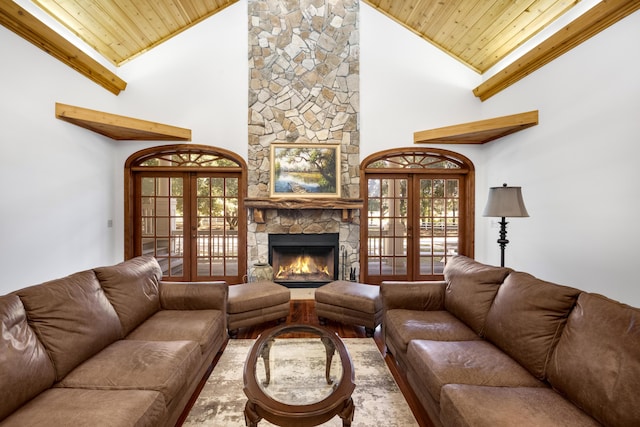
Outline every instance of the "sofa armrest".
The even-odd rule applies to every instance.
[[[160,281],[159,284],[161,308],[169,310],[201,310],[214,309],[223,311],[226,314],[228,295],[228,287],[227,283],[223,281],[207,282],[172,282]]]
[[[383,281],[380,286],[381,296],[384,310],[401,309],[426,311],[435,310],[444,310],[444,300],[445,290],[447,283],[444,281]]]

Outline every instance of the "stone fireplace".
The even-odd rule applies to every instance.
[[[249,101],[248,198],[245,203],[249,210],[247,264],[270,260],[269,235],[306,235],[333,234],[338,237],[338,248],[342,248],[333,272],[359,270],[359,228],[361,204],[359,186],[359,2],[355,0],[309,0],[293,1],[271,0],[248,0],[249,51]],[[337,144],[340,149],[340,190],[337,198],[283,200],[270,197],[270,148],[272,143],[305,144]]]

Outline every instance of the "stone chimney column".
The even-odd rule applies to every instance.
[[[341,152],[341,182],[340,197],[345,198],[359,198],[359,4],[358,0],[248,0],[249,61],[249,103],[248,198],[270,197],[270,147],[273,142],[310,144],[339,144]],[[257,224],[249,219],[248,252],[249,265],[260,258],[266,259],[267,233],[298,233],[339,232],[341,245],[347,254],[347,268],[358,264],[359,218],[352,222],[342,222],[340,211],[310,209],[294,212],[283,210],[268,213],[264,224]]]

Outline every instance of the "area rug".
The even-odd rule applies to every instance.
[[[354,366],[356,387],[352,395],[355,407],[353,427],[384,425],[388,427],[410,427],[418,425],[410,409],[385,363],[373,339],[347,338],[343,340],[351,356]],[[245,427],[244,409],[247,399],[243,391],[243,369],[246,357],[254,340],[239,340],[230,341],[183,425],[188,427],[203,426],[228,427]],[[316,358],[315,354],[309,357],[310,347],[305,344],[306,339],[298,338],[285,339],[287,346],[285,351],[290,357],[277,357],[273,352],[271,356],[272,372],[272,384],[276,381],[278,368],[293,371],[304,368],[296,367],[294,360],[306,360],[298,363],[318,363],[324,366],[324,354],[317,355],[318,359],[314,362],[307,361]],[[322,426],[337,427],[342,426],[342,420],[336,416]],[[332,367],[331,375],[339,375],[340,369]],[[259,426],[274,426],[265,420],[261,420]],[[305,354],[305,358],[294,358],[296,352]],[[283,363],[279,368],[278,363]]]

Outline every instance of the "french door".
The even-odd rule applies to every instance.
[[[182,146],[173,151],[162,147],[137,153],[128,160],[126,222],[125,232],[130,239],[125,239],[125,256],[152,255],[157,259],[163,271],[163,279],[173,281],[200,281],[223,280],[230,284],[240,283],[246,272],[246,215],[243,205],[243,172],[241,160],[229,159],[230,155],[194,146]]]
[[[361,237],[367,246],[361,250],[362,268],[365,283],[379,283],[385,280],[439,280],[443,278],[443,271],[448,259],[457,254],[471,255],[472,249],[471,225],[473,217],[470,209],[469,180],[468,169],[452,168],[442,171],[432,167],[421,169],[414,167],[400,172],[395,164],[392,171],[380,168],[381,162],[376,162],[377,168],[365,168],[366,199],[366,210],[363,214]]]
[[[166,278],[193,281],[235,278],[239,276],[239,227],[238,214],[239,202],[238,189],[239,177],[227,174],[163,172],[145,172],[136,174],[136,220],[136,255],[151,254],[157,258]]]

